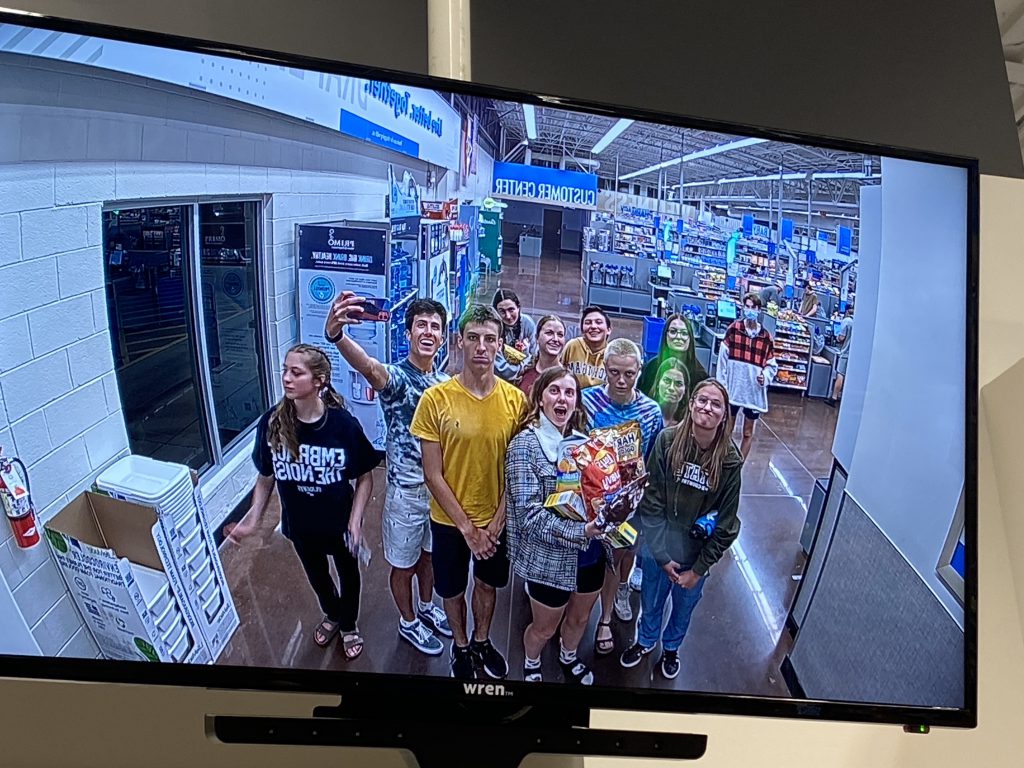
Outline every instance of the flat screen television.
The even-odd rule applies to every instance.
[[[0,13],[0,493],[9,517],[0,534],[0,676],[341,694],[343,706],[309,721],[220,720],[211,727],[224,740],[411,746],[425,760],[453,760],[479,742],[513,763],[529,750],[697,757],[700,739],[586,731],[590,708],[883,722],[919,729],[976,725],[978,165],[971,159],[629,109],[85,23]],[[558,397],[584,401],[582,428],[637,422],[649,480],[629,535],[610,496],[630,464],[630,428],[562,468],[552,433]],[[347,446],[285,443],[260,420],[281,401],[312,403],[296,381],[314,358],[333,363],[332,386],[344,402]],[[476,425],[432,387],[427,415],[407,356],[457,376],[463,368],[507,400]],[[538,391],[540,411],[517,444],[518,384],[570,345],[571,392]],[[345,350],[324,338],[329,308],[343,289],[390,306],[390,321],[351,325]],[[709,327],[701,311],[773,289],[780,287],[759,323]],[[356,547],[336,548],[356,497],[353,465],[376,480]],[[476,727],[441,745],[424,736],[454,711]],[[814,313],[834,323],[836,345],[812,350]],[[821,308],[809,316],[792,298],[811,276]],[[672,273],[667,305],[654,300],[651,268]],[[516,251],[524,226],[539,234],[538,254]],[[557,469],[571,498],[546,507]],[[284,524],[276,494],[263,506],[275,478],[288,497]],[[296,341],[320,348],[299,353],[305,369],[293,371]],[[415,319],[451,320],[421,333]]]

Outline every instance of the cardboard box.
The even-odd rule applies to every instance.
[[[550,509],[559,515],[570,520],[581,521],[586,521],[586,515],[582,498],[579,494],[573,491],[565,491],[553,493],[546,499],[544,506]]]
[[[176,593],[184,604],[191,624],[196,627],[205,644],[212,660],[217,660],[241,623],[229,589],[213,533],[209,523],[198,482],[198,474],[193,470],[190,474],[193,482],[194,516],[183,523],[176,524],[169,516],[157,513],[162,534],[160,555],[172,580]],[[111,498],[120,499],[119,494],[112,494]],[[97,494],[107,494],[104,490],[97,490]],[[205,562],[207,567],[197,568]]]
[[[181,600],[182,588],[169,564],[167,541],[154,509],[99,494],[84,491],[45,525],[44,531],[51,550],[71,594],[104,657],[108,659],[173,662],[175,650],[183,663],[202,664],[212,662],[206,643],[185,602]],[[158,617],[151,614],[132,569],[133,562],[166,574],[175,608],[184,616],[184,630],[168,637],[158,626]]]

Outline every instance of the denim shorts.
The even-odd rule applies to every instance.
[[[432,548],[429,505],[430,495],[425,483],[417,486],[405,487],[388,484],[386,491],[382,517],[382,536],[384,556],[388,563],[395,568],[411,568],[416,565],[423,552],[430,552]]]

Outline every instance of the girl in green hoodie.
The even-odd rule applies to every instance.
[[[678,652],[710,567],[719,560],[738,535],[741,524],[737,515],[741,483],[742,456],[731,438],[732,424],[728,391],[717,379],[707,379],[695,385],[681,422],[658,435],[649,466],[649,484],[638,510],[647,548],[644,558],[641,597],[642,614],[635,643],[622,654],[621,663],[626,668],[635,666],[655,648],[660,637],[664,648],[659,667],[666,678],[675,678],[679,670]],[[690,535],[695,523],[703,518],[707,537]],[[665,607],[671,595],[671,616],[662,633]]]

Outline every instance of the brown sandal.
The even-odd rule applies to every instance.
[[[363,650],[364,641],[356,629],[352,631],[344,633],[342,637],[342,643],[345,656],[347,660],[354,660],[360,656]]]
[[[326,614],[319,625],[314,631],[313,641],[321,648],[328,646],[340,630],[340,622],[331,621]]]
[[[615,645],[615,640],[614,635],[601,640],[598,636],[602,627],[607,627],[611,633],[611,620],[605,622],[599,620],[595,634],[595,653],[600,656],[605,656],[610,654],[614,651]]]

